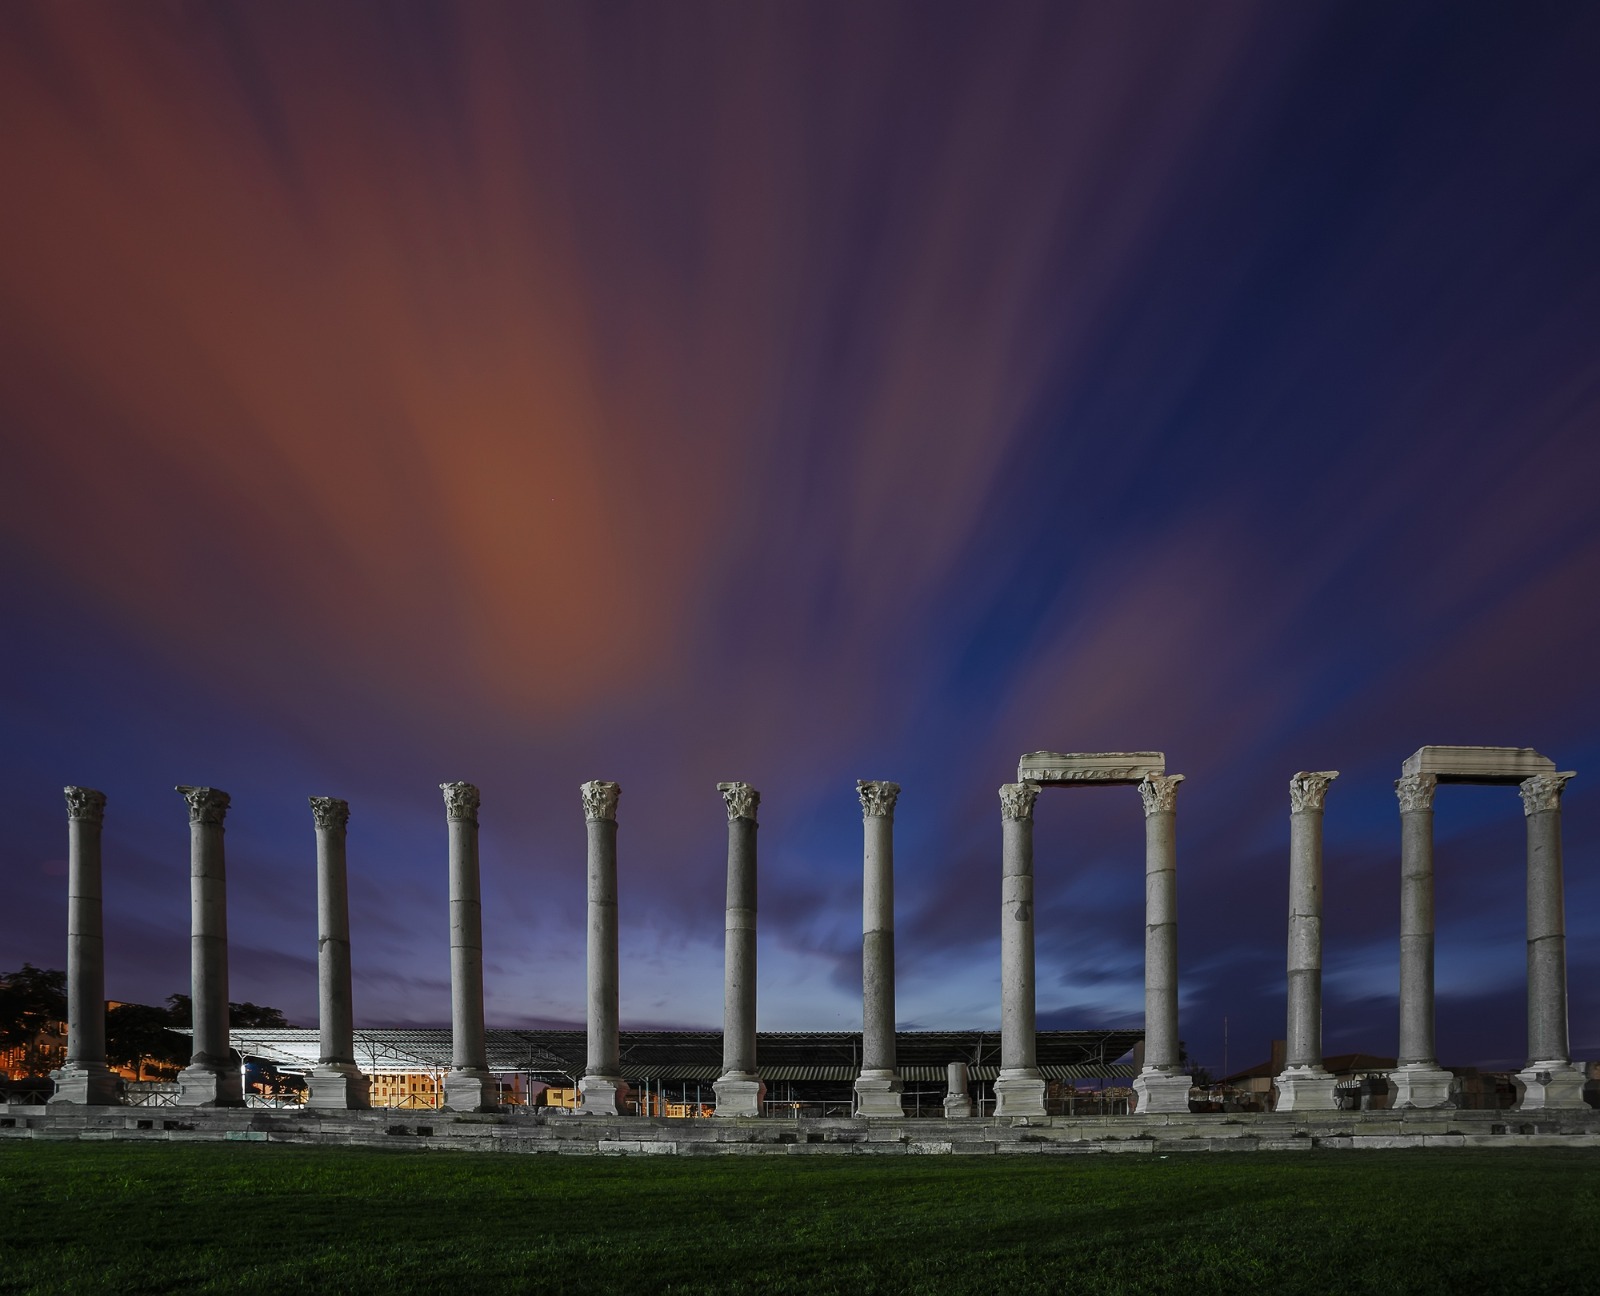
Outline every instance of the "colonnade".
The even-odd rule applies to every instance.
[[[1560,813],[1561,792],[1573,775],[1526,748],[1423,748],[1406,762],[1396,786],[1401,817],[1400,1047],[1393,1079],[1397,1107],[1449,1106],[1451,1075],[1438,1066],[1434,1051],[1433,796],[1440,782],[1516,783],[1527,823],[1528,1065],[1517,1077],[1521,1109],[1582,1107],[1583,1076],[1569,1052]],[[1191,1077],[1182,1071],[1177,968],[1176,807],[1181,775],[1167,774],[1161,753],[1034,753],[1022,759],[1017,782],[1001,785],[1001,1069],[995,1087],[997,1117],[1044,1117],[1046,1084],[1036,1060],[1033,822],[1045,786],[1132,785],[1139,791],[1145,826],[1144,1042],[1142,1064],[1133,1085],[1140,1114],[1187,1111]],[[178,1078],[180,1106],[235,1106],[244,1102],[240,1074],[229,1053],[225,824],[231,798],[215,788],[179,786],[189,810],[193,1056]],[[1322,1055],[1323,818],[1328,790],[1338,771],[1299,772],[1291,779],[1286,1057],[1277,1082],[1280,1111],[1331,1110],[1338,1104]],[[115,1080],[105,1061],[101,839],[106,797],[94,789],[69,786],[68,1049],[52,1102],[105,1103],[115,1100]],[[903,1113],[895,1053],[894,820],[899,784],[866,779],[856,784],[863,818],[862,1054],[854,1091],[858,1115],[895,1118]],[[448,832],[452,1061],[444,1086],[447,1107],[460,1111],[490,1110],[498,1100],[487,1057],[478,840],[479,790],[469,782],[442,783]],[[761,794],[745,782],[718,783],[727,815],[723,1067],[715,1086],[718,1116],[759,1116],[763,1092],[756,1052],[757,813]],[[346,850],[349,804],[334,797],[311,797],[317,845],[319,1061],[309,1078],[308,1107],[336,1111],[367,1107],[369,1083],[355,1062]],[[585,1114],[619,1115],[629,1096],[620,1061],[617,884],[618,783],[595,779],[580,788],[587,829],[587,1057],[579,1110]],[[969,1113],[964,1076],[952,1073],[947,1115]]]

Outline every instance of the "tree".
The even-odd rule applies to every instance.
[[[41,969],[25,962],[19,971],[0,975],[0,1048],[24,1048],[22,1068],[26,1074],[42,1074],[49,1067],[43,1062],[37,1045],[41,1034],[58,1027],[67,1017],[66,974],[59,970]]]
[[[133,1068],[137,1079],[142,1079],[145,1062],[155,1062],[164,1067],[181,1066],[188,1061],[192,1051],[189,1039],[171,1029],[174,1023],[171,1009],[143,1004],[123,1003],[108,1011],[106,1040],[108,1062]]]
[[[283,1029],[293,1028],[281,1011],[273,1007],[258,1005],[248,1001],[241,1003],[229,1002],[229,1027],[234,1028]],[[175,994],[168,997],[167,1004],[172,1025],[187,1028],[192,1025],[192,1006],[190,996],[182,994]]]

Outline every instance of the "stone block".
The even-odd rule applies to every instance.
[[[240,1072],[232,1067],[221,1068],[206,1064],[192,1064],[178,1073],[178,1090],[175,1105],[181,1107],[242,1107],[244,1102]]]
[[[946,1119],[967,1119],[973,1117],[973,1106],[972,1101],[966,1093],[952,1093],[947,1095],[943,1101],[943,1114]]]
[[[1586,1110],[1583,1072],[1577,1064],[1557,1062],[1539,1062],[1531,1065],[1513,1076],[1512,1080],[1519,1096],[1516,1111],[1551,1110]]]
[[[864,1073],[855,1081],[856,1114],[863,1117],[878,1118],[886,1117],[903,1118],[902,1081],[892,1073],[885,1075],[875,1075]]]
[[[1146,1069],[1134,1081],[1132,1087],[1136,1096],[1136,1111],[1141,1116],[1165,1113],[1189,1113],[1189,1093],[1193,1083],[1191,1076]]]
[[[996,1097],[995,1116],[1001,1118],[1046,1118],[1045,1095],[1046,1086],[1044,1080],[1036,1075],[1006,1075],[1003,1071],[993,1086]]]
[[[747,1073],[726,1073],[713,1084],[716,1100],[714,1115],[721,1118],[736,1117],[756,1117],[761,1115],[761,1105],[766,1087],[757,1076]]]
[[[1165,774],[1165,753],[1149,751],[1135,752],[1064,753],[1040,751],[1026,754],[1019,759],[1018,781],[1051,784],[1091,783],[1098,784],[1138,784],[1149,774]]]
[[[579,1079],[579,1087],[581,1098],[577,1114],[586,1115],[616,1116],[626,1114],[626,1103],[630,1088],[620,1076],[587,1075]]]
[[[101,1106],[117,1104],[117,1077],[104,1066],[89,1066],[79,1063],[71,1063],[50,1074],[57,1088],[48,1103],[67,1103],[89,1106]]]
[[[489,1112],[497,1110],[498,1100],[498,1087],[492,1074],[484,1070],[461,1068],[447,1073],[444,1082],[445,1107],[451,1111],[464,1113]]]
[[[1455,1104],[1451,1091],[1454,1076],[1440,1068],[1423,1064],[1414,1064],[1399,1068],[1389,1073],[1389,1077],[1395,1088],[1393,1107],[1398,1110],[1409,1109],[1454,1108]]]
[[[370,1108],[370,1080],[353,1064],[319,1065],[309,1074],[306,1107],[312,1110],[362,1110]]]
[[[1433,774],[1443,783],[1517,784],[1530,777],[1555,773],[1555,762],[1530,748],[1471,746],[1424,746],[1402,763],[1402,775]]]
[[[1338,1109],[1335,1078],[1320,1067],[1295,1067],[1285,1069],[1276,1079],[1275,1083],[1278,1091],[1277,1112],[1333,1111]]]

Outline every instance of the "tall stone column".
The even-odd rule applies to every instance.
[[[1573,771],[1530,777],[1519,785],[1527,826],[1527,941],[1528,1065],[1513,1078],[1519,1093],[1519,1110],[1583,1108],[1584,1072],[1570,1060],[1564,920],[1564,898],[1561,832],[1561,794]]]
[[[1397,1068],[1390,1076],[1396,1088],[1395,1108],[1431,1108],[1454,1106],[1450,1096],[1451,1075],[1438,1066],[1435,1053],[1433,806],[1438,780],[1435,774],[1410,774],[1395,781],[1401,819],[1401,926],[1399,1007],[1400,1016]]]
[[[1288,955],[1287,966],[1288,1004],[1285,1067],[1276,1079],[1279,1111],[1336,1111],[1335,1079],[1322,1066],[1322,1011],[1323,822],[1326,792],[1337,771],[1299,772],[1289,781],[1291,802]]]
[[[1004,784],[999,788],[1002,816],[1001,1017],[1001,1071],[994,1084],[997,1117],[1045,1117],[1045,1083],[1036,1063],[1035,946],[1033,888],[1033,819],[1035,804],[1042,787],[1035,781]]]
[[[610,1115],[625,1113],[628,1089],[622,1077],[620,1064],[616,817],[620,786],[614,782],[594,780],[581,785],[588,834],[587,857],[587,1066],[579,1084],[582,1114]]]
[[[947,1066],[947,1092],[942,1104],[944,1117],[948,1119],[965,1119],[973,1116],[973,1105],[969,1090],[969,1068],[965,1062],[949,1062]]]
[[[193,1052],[190,1064],[179,1073],[178,1106],[243,1106],[242,1076],[230,1046],[224,819],[232,801],[227,793],[208,787],[178,786],[189,808],[191,872],[191,992]]]
[[[1181,1071],[1178,1013],[1175,813],[1178,787],[1185,776],[1147,774],[1138,785],[1145,813],[1146,835],[1145,1037],[1143,1066],[1133,1085],[1139,1114],[1188,1113],[1192,1077]]]
[[[857,786],[863,814],[864,836],[863,895],[863,1038],[861,1071],[853,1087],[859,1116],[903,1116],[902,1085],[896,1070],[894,955],[893,848],[893,816],[900,785],[888,781],[858,781]]]
[[[317,839],[318,953],[319,993],[319,1062],[308,1078],[307,1107],[315,1109],[340,1110],[369,1108],[370,1081],[360,1072],[354,1057],[353,1004],[346,855],[346,835],[349,813],[347,801],[329,797],[310,797]]]
[[[446,803],[449,838],[449,888],[452,1012],[452,1067],[444,1079],[445,1107],[457,1111],[476,1112],[496,1109],[499,1089],[488,1069],[483,986],[482,913],[478,843],[480,790],[469,782],[452,782],[439,785]]]
[[[116,1103],[116,1077],[106,1066],[103,926],[101,876],[101,836],[106,796],[94,789],[71,786],[64,788],[69,814],[69,885],[67,978],[68,1032],[65,1064],[51,1075],[57,1088],[49,1101],[96,1105]]]
[[[728,822],[728,852],[725,912],[725,956],[723,1073],[713,1086],[717,1096],[716,1116],[760,1116],[764,1088],[756,1068],[757,997],[757,844],[759,792],[745,782],[718,783],[726,806]]]

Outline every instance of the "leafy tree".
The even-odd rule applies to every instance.
[[[18,971],[0,975],[0,1048],[24,1047],[23,1069],[28,1074],[41,1074],[47,1069],[35,1045],[41,1032],[65,1020],[67,1014],[66,991],[66,974],[60,970],[42,969],[25,962]]]
[[[229,1025],[233,1028],[291,1028],[282,1011],[272,1007],[259,1005],[247,1001],[242,1003],[229,1002]],[[166,999],[171,1025],[187,1028],[192,1025],[192,1006],[190,996],[182,994],[173,994]]]
[[[137,1078],[142,1079],[146,1062],[154,1062],[165,1068],[184,1065],[192,1052],[189,1039],[169,1028],[174,1024],[170,1008],[124,1002],[107,1011],[107,1061],[134,1068]]]

